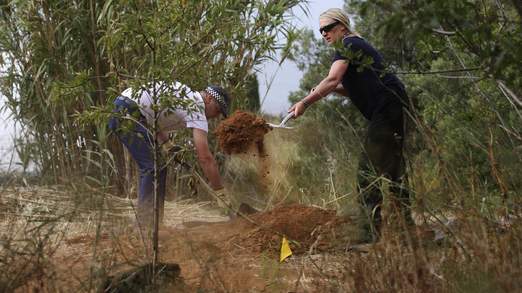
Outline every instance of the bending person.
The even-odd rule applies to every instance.
[[[349,19],[346,13],[340,9],[333,8],[321,13],[319,21],[321,35],[329,45],[337,45],[341,49],[336,50],[328,76],[321,81],[309,94],[291,107],[288,112],[294,112],[294,117],[301,116],[310,105],[333,92],[350,97],[352,102],[369,122],[367,133],[364,142],[364,149],[359,162],[358,178],[359,200],[364,214],[367,218],[366,224],[362,226],[365,231],[363,241],[375,241],[379,237],[382,219],[381,210],[383,195],[378,183],[378,178],[386,177],[391,183],[392,202],[408,225],[412,223],[410,211],[409,195],[403,186],[404,169],[404,161],[402,152],[404,132],[404,116],[403,103],[407,98],[404,85],[394,74],[384,72],[383,59],[378,51],[358,34],[350,29]]]
[[[168,140],[168,133],[182,128],[191,128],[198,161],[210,185],[225,202],[229,203],[224,191],[222,179],[219,173],[217,164],[209,148],[207,135],[208,131],[208,119],[218,118],[221,114],[225,117],[227,116],[230,99],[225,90],[216,86],[209,86],[201,92],[197,92],[178,82],[170,84],[162,82],[147,85],[136,91],[131,88],[126,89],[114,101],[115,109],[109,123],[109,127],[117,136],[119,140],[128,150],[139,167],[138,221],[146,225],[152,222],[154,179],[154,143],[162,145],[162,150],[167,153],[174,143]],[[167,171],[166,166],[162,166],[160,160],[158,176],[158,191],[160,214],[160,222],[162,221]],[[164,98],[171,101],[172,107],[159,111],[156,116],[158,129],[156,140],[152,136],[152,127],[155,120],[154,100],[164,102]]]

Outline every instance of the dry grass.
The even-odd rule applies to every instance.
[[[11,292],[16,289],[23,292],[42,289],[52,292],[63,291],[63,271],[70,269],[56,263],[57,258],[78,253],[71,245],[82,243],[89,246],[85,251],[92,255],[90,272],[74,272],[71,267],[70,277],[81,283],[82,292],[90,292],[114,267],[114,257],[118,249],[118,237],[132,229],[136,229],[134,208],[135,202],[92,190],[80,190],[71,186],[56,186],[52,187],[34,186],[4,189],[0,198],[0,292]],[[195,202],[188,200],[165,203],[165,226],[176,227],[187,221],[217,222],[227,220],[217,209],[212,209],[210,202]],[[132,240],[135,245],[133,252],[138,259],[146,260],[150,254],[149,244],[144,233]],[[114,246],[110,249],[99,247],[99,241],[112,238]],[[118,267],[123,266],[119,262]]]
[[[413,230],[407,231],[395,223],[388,223],[382,240],[377,244],[354,249],[347,244],[346,250],[318,254],[312,250],[306,255],[291,258],[287,263],[280,264],[275,260],[266,260],[261,264],[268,291],[291,287],[296,292],[313,292],[320,288],[324,292],[520,292],[522,288],[522,218],[518,215],[495,217],[485,217],[478,211],[471,209],[466,210],[448,209],[443,212],[417,214],[416,220],[418,225],[435,231],[437,242],[430,233],[427,238]],[[147,260],[150,256],[148,243],[138,236],[125,236],[134,218],[133,201],[113,196],[97,190],[72,186],[36,187],[4,188],[0,200],[0,292],[30,292],[37,290],[52,292],[65,292],[63,286],[73,280],[78,284],[75,290],[82,292],[92,292],[108,274],[126,267],[139,265],[136,260]],[[184,222],[217,222],[226,220],[210,202],[196,202],[189,200],[166,202],[165,211],[165,226],[181,229]],[[89,254],[80,258],[87,271],[77,272],[75,264],[68,268],[56,261],[60,257],[78,254],[78,244]],[[118,240],[124,235],[132,246],[127,248],[128,262],[115,259],[123,244]],[[103,241],[112,241],[111,247],[103,247],[98,244]],[[224,291],[221,286],[216,292]]]

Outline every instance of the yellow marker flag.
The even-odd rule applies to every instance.
[[[281,246],[280,255],[280,262],[282,262],[288,257],[292,255],[292,252],[290,248],[288,240],[287,241],[286,237],[283,237]]]

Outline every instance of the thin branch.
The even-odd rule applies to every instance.
[[[501,93],[502,93],[513,107],[517,113],[522,119],[522,114],[519,109],[522,105],[522,103],[518,97],[505,85],[503,81],[499,80],[496,80],[497,83]]]
[[[456,32],[452,31],[446,31],[442,29],[432,29],[433,32],[443,35],[448,36],[452,36],[456,34]]]
[[[431,71],[414,71],[398,72],[394,72],[395,74],[406,75],[414,74],[423,75],[428,75],[437,74],[448,73],[465,72],[469,72],[476,71],[484,69],[483,67],[472,67],[472,68],[452,69],[447,70]]]
[[[518,106],[522,106],[522,100],[512,91],[508,88],[502,80],[496,80],[497,83],[499,87],[505,96],[509,99],[510,96],[513,100]]]
[[[437,75],[437,77],[448,79],[467,79],[480,80],[484,79],[482,77],[474,76],[455,75],[454,75]]]

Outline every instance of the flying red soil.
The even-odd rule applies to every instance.
[[[253,113],[241,111],[236,111],[234,114],[220,123],[215,132],[218,138],[220,148],[227,154],[232,154],[247,153],[250,147],[253,145],[257,146],[258,152],[263,155],[264,151],[264,137],[271,129],[264,119],[253,114]]]

